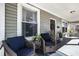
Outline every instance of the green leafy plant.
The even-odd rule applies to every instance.
[[[33,41],[40,41],[42,39],[41,35],[35,35],[37,36],[33,36]]]

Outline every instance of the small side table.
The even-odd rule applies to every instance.
[[[39,49],[41,45],[41,41],[34,41],[35,45],[35,49]]]
[[[35,51],[36,55],[38,55],[43,54],[43,51],[41,47],[43,47],[41,45],[41,41],[34,41],[35,45]]]

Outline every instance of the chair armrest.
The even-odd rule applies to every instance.
[[[33,53],[35,56],[35,44],[36,43],[32,42],[33,46]]]
[[[0,49],[2,49],[3,45],[1,41],[0,44],[1,42]]]
[[[5,52],[11,56],[17,56],[17,54],[11,49],[9,47],[5,41],[3,41],[3,45],[5,50]]]
[[[33,55],[35,55],[35,43],[31,41],[27,41],[26,39],[26,46],[29,48],[33,48]]]
[[[27,41],[26,39],[26,46],[29,48],[33,48],[33,46],[32,41]]]
[[[46,49],[45,44],[45,40],[43,39],[42,38],[43,46],[43,51],[45,55]]]

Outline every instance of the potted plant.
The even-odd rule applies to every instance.
[[[41,35],[35,35],[37,36],[33,36],[33,41],[40,41],[42,39]]]
[[[37,36],[33,36],[33,43],[34,41],[36,45],[40,45],[41,39],[42,39],[41,35],[35,35]]]

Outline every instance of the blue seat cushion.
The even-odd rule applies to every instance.
[[[18,56],[27,56],[25,55],[29,56],[33,54],[33,49],[31,48],[25,48],[21,49],[16,52]]]
[[[51,42],[46,42],[45,45],[48,46],[52,46],[53,43]]]
[[[50,37],[49,33],[42,33],[41,35],[45,41],[50,42],[52,38]]]
[[[25,47],[25,41],[24,37],[20,36],[16,37],[8,38],[6,41],[10,48],[14,51],[16,51],[21,48]]]

